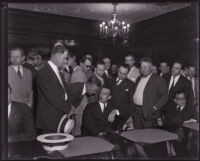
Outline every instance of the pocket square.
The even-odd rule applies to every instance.
[[[124,91],[129,91],[129,89],[125,89]]]

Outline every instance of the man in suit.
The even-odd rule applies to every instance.
[[[68,114],[70,113],[72,109],[72,104],[75,108],[76,107],[78,106],[77,102],[75,98],[80,96],[84,94],[84,84],[80,84],[71,89],[69,89],[69,87],[64,80],[64,76],[60,72],[59,68],[63,66],[66,63],[68,55],[68,51],[65,47],[65,46],[61,44],[58,44],[53,47],[51,54],[51,57],[46,66],[41,69],[38,73],[37,81],[38,91],[38,99],[37,110],[36,127],[38,128],[38,132],[42,134],[46,133],[57,132],[58,125],[60,121],[60,120],[64,114]],[[73,89],[78,91],[73,94],[71,93]]]
[[[195,107],[198,107],[199,105],[199,77],[195,77],[196,73],[196,67],[192,65],[190,65],[188,71],[188,77],[187,77],[190,82],[191,80],[192,86],[192,87],[194,98],[194,103]]]
[[[130,54],[126,56],[125,59],[125,64],[129,65],[129,72],[127,76],[127,78],[134,82],[135,83],[138,76],[140,75],[139,70],[135,65],[136,61],[135,62],[135,57],[131,54]]]
[[[132,97],[131,111],[133,119],[134,126],[136,129],[141,128],[146,128],[153,127],[156,122],[156,120],[160,115],[160,110],[166,103],[168,99],[167,86],[165,81],[157,75],[152,73],[151,69],[152,63],[152,59],[148,57],[145,57],[141,59],[141,63],[140,70],[141,76],[137,78],[136,84],[135,91]]]
[[[109,87],[111,88],[111,100],[110,100],[114,108],[113,109],[109,115],[109,119],[108,117],[110,123],[114,123],[115,120],[116,130],[121,130],[123,125],[129,117],[130,115],[130,108],[131,98],[133,94],[134,88],[134,83],[127,78],[128,70],[129,72],[129,67],[128,65],[123,63],[123,64],[120,65],[118,71],[118,76],[116,79],[112,78],[109,83]]]
[[[174,102],[171,102],[168,106],[167,110],[164,116],[164,125],[176,125],[180,126],[184,123],[191,122],[191,121],[196,122],[198,118],[197,113],[196,113],[194,108],[190,107],[187,103],[187,101],[184,93],[182,92],[176,92],[174,100]]]
[[[105,132],[110,130],[109,124],[108,121],[108,115],[110,111],[112,108],[108,107],[112,105],[107,101],[110,99],[110,92],[111,92],[109,88],[105,86],[104,85],[101,89],[99,96],[99,100],[98,100],[95,102],[88,104],[85,109],[83,114],[83,118],[82,131],[82,135],[86,135],[84,136],[91,135],[101,135]]]
[[[169,67],[167,62],[163,61],[162,60],[159,64],[160,66],[159,67],[160,73],[160,77],[161,77],[166,74],[170,74],[170,67]]]
[[[32,75],[32,82],[33,96],[33,100],[32,111],[31,111],[33,114],[34,120],[35,122],[36,114],[36,107],[35,107],[38,100],[37,95],[37,89],[36,82],[37,72],[38,72],[35,68],[35,67],[37,60],[37,54],[38,56],[37,50],[33,49],[30,51],[29,52],[26,58],[26,62],[23,65],[23,67],[29,69],[31,71]]]
[[[182,69],[183,67],[183,63],[180,61],[178,60],[173,63],[173,64],[171,72],[171,75],[167,75],[163,76],[163,77],[167,83],[168,87],[168,92],[169,96],[168,103],[174,102],[173,101],[175,97],[175,93],[179,91],[181,91],[185,93],[187,101],[191,104],[191,108],[192,107],[194,106],[192,104],[194,99],[193,95],[191,82],[185,77],[181,74]]]
[[[12,101],[11,100],[11,94],[12,90],[9,85],[8,88],[8,142],[12,142],[27,141],[34,140],[36,136],[36,133],[34,124],[33,120],[29,107],[25,104]]]
[[[32,92],[33,94],[32,87],[32,75],[30,70],[26,68],[23,67],[22,64],[24,61],[25,57],[23,49],[19,48],[14,48],[10,50],[11,61],[12,65],[9,65],[8,68],[8,82],[10,86],[12,89],[12,93],[11,97],[12,101],[23,103],[27,104],[31,109],[32,107],[33,99]]]
[[[111,61],[109,57],[105,57],[101,60],[104,62],[105,66],[105,72],[103,76],[105,80],[105,81],[109,81],[107,80],[111,78]]]

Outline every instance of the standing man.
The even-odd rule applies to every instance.
[[[170,73],[170,69],[169,68],[171,67],[169,67],[167,62],[163,61],[161,62],[160,63],[159,69],[160,71],[160,77],[161,77],[166,74],[170,74],[169,71]]]
[[[105,72],[104,77],[106,81],[111,77],[111,62],[110,58],[106,57],[105,57],[102,59],[105,64]]]
[[[125,59],[125,64],[129,65],[129,72],[127,76],[127,78],[134,82],[135,83],[138,76],[140,75],[139,70],[135,65],[135,57],[132,55],[130,54],[126,56]]]
[[[109,83],[109,87],[111,88],[111,100],[110,100],[113,106],[113,109],[109,115],[109,121],[111,124],[112,122],[115,127],[112,127],[117,130],[121,130],[124,123],[126,122],[130,115],[130,104],[132,99],[131,98],[133,94],[134,88],[134,83],[127,78],[128,70],[129,72],[129,67],[128,65],[123,63],[123,64],[120,65],[118,71],[118,77],[116,78],[112,78]],[[115,124],[114,122],[115,120]]]
[[[156,122],[156,120],[159,116],[159,110],[167,103],[168,95],[167,90],[167,86],[164,80],[157,75],[152,73],[151,69],[152,63],[152,59],[148,57],[145,57],[141,59],[141,65],[140,70],[141,76],[139,77],[138,78],[136,82],[136,86],[134,94],[132,96],[132,103],[131,108],[134,125],[135,129],[142,128],[146,128],[153,127]]]
[[[37,82],[38,90],[38,101],[37,108],[36,127],[38,128],[38,132],[41,134],[55,132],[57,132],[58,126],[60,121],[63,116],[63,115],[68,114],[71,112],[73,100],[77,100],[73,98],[73,94],[71,93],[72,89],[69,89],[69,87],[66,83],[62,74],[59,69],[60,68],[66,63],[68,55],[68,50],[61,44],[59,44],[54,46],[51,53],[51,57],[46,66],[41,69],[38,74]],[[78,85],[77,85],[73,88],[77,88],[77,90],[84,89],[82,84]],[[76,97],[80,94],[78,93],[74,96]],[[76,107],[79,105],[77,104],[76,103],[77,106],[73,105]]]
[[[9,67],[8,65],[8,82],[12,90],[11,99],[13,101],[23,103],[27,105],[31,108],[32,108],[33,98],[32,93],[33,95],[32,88],[32,76],[31,71],[26,68],[23,67],[22,64],[24,61],[25,57],[23,49],[19,48],[14,48],[10,50],[11,62],[12,63]]]

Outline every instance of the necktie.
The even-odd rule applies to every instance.
[[[173,76],[173,79],[171,87],[169,91],[172,91],[174,88],[175,80],[175,76]]]
[[[20,79],[22,79],[22,75],[20,71],[20,66],[18,66],[18,70],[17,73]]]

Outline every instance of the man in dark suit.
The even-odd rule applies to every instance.
[[[72,108],[72,104],[73,102],[77,103],[77,101],[73,101],[79,95],[81,96],[81,92],[84,88],[84,84],[80,84],[80,86],[75,86],[78,91],[79,94],[75,95],[76,97],[73,97],[73,94],[71,94],[71,91],[67,85],[64,79],[64,76],[60,73],[59,68],[63,66],[64,63],[66,63],[68,55],[68,50],[62,44],[58,44],[53,47],[50,60],[49,59],[48,64],[39,71],[37,79],[38,93],[37,115],[36,120],[36,126],[39,130],[39,133],[47,133],[56,132],[61,118],[64,114],[68,114],[71,112]],[[73,106],[77,107],[79,105],[77,104]]]
[[[130,116],[130,104],[132,99],[131,99],[133,94],[134,88],[134,83],[127,78],[128,70],[129,72],[129,67],[128,65],[123,63],[123,64],[120,65],[118,71],[118,77],[116,78],[112,78],[109,83],[109,87],[111,88],[111,96],[112,96],[111,100],[110,100],[114,108],[113,109],[109,115],[109,122],[113,123],[114,121],[116,122],[117,120],[118,124],[116,124],[116,130],[121,130],[122,126]]]
[[[177,60],[173,64],[171,72],[171,75],[164,75],[163,77],[165,80],[168,86],[168,92],[169,96],[168,103],[174,102],[173,101],[175,97],[175,93],[179,91],[185,93],[186,97],[187,100],[191,107],[193,107],[193,100],[194,100],[192,88],[191,82],[185,77],[181,74],[181,71],[183,67],[183,63],[182,62]]]
[[[104,62],[105,66],[105,72],[103,76],[103,78],[104,78],[106,82],[111,78],[111,61],[109,57],[105,57],[101,60]]]
[[[37,89],[36,82],[37,70],[35,69],[35,65],[37,60],[37,56],[38,54],[36,50],[34,49],[32,49],[28,54],[26,58],[26,62],[23,64],[23,68],[24,67],[30,70],[32,74],[32,82],[33,96],[33,100],[32,111],[31,110],[32,114],[33,112],[34,122],[36,118],[36,107],[35,107],[38,100],[37,97]]]
[[[177,92],[175,95],[174,102],[171,102],[168,106],[170,107],[168,107],[164,117],[164,125],[176,125],[180,126],[185,122],[197,121],[198,118],[194,108],[190,107],[187,103],[187,101],[184,93],[182,92]]]
[[[110,131],[110,126],[108,122],[108,115],[110,111],[112,108],[110,102],[107,101],[110,99],[110,92],[111,92],[109,88],[105,86],[104,85],[101,89],[99,96],[99,100],[95,102],[88,104],[85,109],[83,114],[83,118],[82,131],[82,135],[101,135],[105,132]]]
[[[170,74],[170,68],[167,62],[163,61],[162,60],[159,64],[160,66],[159,67],[160,73],[160,77],[163,77],[163,75]]]
[[[33,120],[29,107],[25,104],[11,101],[11,89],[8,85],[8,141],[11,142],[27,141],[34,140],[36,136],[36,133],[34,124]]]
[[[167,88],[167,86],[165,82],[162,78],[157,75],[152,73],[151,69],[152,63],[152,59],[148,57],[146,57],[141,59],[141,64],[140,68],[141,76],[139,77],[138,78],[136,82],[136,86],[134,94],[132,96],[132,103],[131,108],[134,126],[136,128],[144,128],[153,127],[156,121],[156,120],[159,116],[160,112],[159,112],[161,108],[165,105],[168,99]]]

